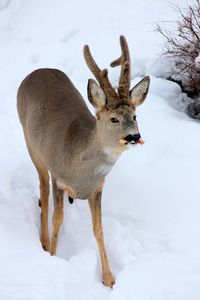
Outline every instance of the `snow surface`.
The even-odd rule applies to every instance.
[[[180,89],[176,84],[157,77],[167,70],[169,66],[157,59],[161,52],[162,38],[154,32],[156,22],[173,19],[175,15],[168,1],[163,0],[121,1],[97,1],[87,0],[83,1],[45,0],[41,1],[9,0],[0,0],[0,100],[0,169],[0,300],[62,300],[67,299],[108,300],[200,300],[200,201],[199,197],[200,131],[199,123],[190,119],[183,113],[175,109],[176,103],[180,104],[183,96]],[[124,34],[127,38],[130,48],[133,64],[134,85],[145,74],[151,75],[151,85],[148,97],[137,113],[141,133],[146,142],[144,146],[140,146],[123,154],[107,178],[103,196],[103,219],[105,240],[111,267],[116,278],[116,283],[113,289],[105,288],[101,282],[101,273],[99,255],[91,227],[91,220],[87,201],[77,201],[72,205],[65,201],[65,219],[59,236],[57,257],[53,257],[43,251],[39,240],[40,212],[38,205],[38,181],[36,173],[27,152],[16,110],[16,91],[21,81],[29,72],[40,67],[57,67],[67,73],[85,98],[87,81],[91,76],[83,59],[82,48],[86,42],[90,45],[93,54],[100,65],[105,68],[114,58],[118,57],[120,50],[118,40],[120,34]],[[118,69],[109,70],[110,78],[117,85]],[[183,8],[189,1],[173,1]]]

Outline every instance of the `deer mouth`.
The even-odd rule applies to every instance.
[[[144,144],[144,139],[143,141],[138,133],[138,136],[129,134],[129,135],[124,138],[119,140],[120,145],[121,144],[128,145],[133,145],[142,144],[140,145]]]

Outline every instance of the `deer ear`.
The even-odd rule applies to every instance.
[[[134,86],[130,92],[130,100],[132,105],[137,106],[143,103],[147,95],[150,83],[150,78],[149,76],[145,76],[135,87]]]
[[[88,85],[87,89],[88,93],[88,98],[91,104],[98,110],[104,107],[106,103],[106,96],[104,92],[101,87],[97,84],[95,80],[91,79],[88,80]]]

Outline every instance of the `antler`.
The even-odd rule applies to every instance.
[[[99,83],[100,85],[107,97],[107,106],[109,107],[113,107],[118,105],[120,101],[118,94],[112,86],[108,78],[108,70],[106,69],[101,70],[96,63],[92,56],[88,45],[85,45],[83,50],[84,54],[85,60],[89,68]]]
[[[120,66],[121,64],[121,72],[119,81],[118,92],[121,99],[126,102],[128,100],[129,96],[129,92],[131,80],[131,67],[130,56],[127,42],[124,36],[120,36],[120,43],[122,52],[121,56],[110,64],[112,68],[113,67]]]

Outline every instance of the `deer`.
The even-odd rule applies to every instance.
[[[56,251],[58,235],[64,217],[63,213],[64,195],[68,196],[71,203],[76,199],[88,200],[92,218],[93,230],[99,250],[102,269],[102,280],[105,286],[112,287],[115,283],[115,279],[111,272],[106,252],[102,224],[101,199],[106,176],[110,171],[123,152],[139,144],[143,144],[137,124],[136,111],[137,106],[143,103],[146,98],[149,88],[150,80],[149,76],[145,76],[136,86],[130,89],[131,81],[131,63],[128,45],[124,36],[120,36],[121,53],[120,57],[111,63],[111,67],[121,66],[118,88],[114,88],[109,80],[107,69],[100,69],[91,54],[89,46],[85,45],[83,51],[86,64],[96,79],[89,79],[87,89],[88,98],[95,110],[95,117],[90,111],[83,98],[66,74],[57,69],[45,68],[36,70],[29,74],[22,82],[17,93],[17,108],[19,117],[23,130],[25,140],[30,157],[38,173],[40,194],[39,203],[41,210],[41,223],[40,238],[43,249],[52,255],[56,255]],[[52,184],[52,190],[54,206],[51,237],[49,241],[48,222],[48,205],[50,190],[50,177]]]

